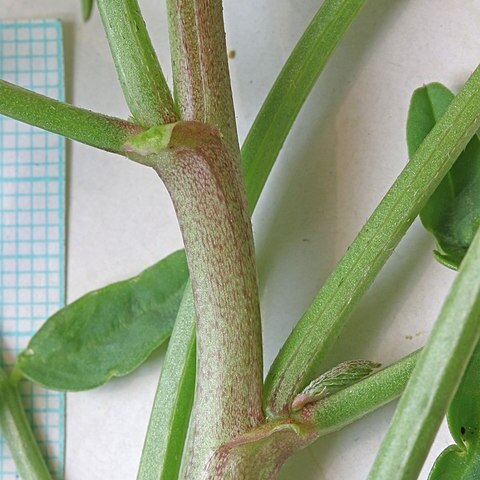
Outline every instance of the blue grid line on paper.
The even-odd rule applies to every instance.
[[[2,362],[7,368],[11,366],[17,353],[26,347],[29,339],[48,317],[64,304],[65,279],[64,245],[65,241],[65,146],[62,138],[0,116],[0,331]],[[0,22],[0,78],[62,101],[64,96],[63,50],[61,23],[56,20]],[[64,456],[64,394],[47,391],[23,381],[22,396],[32,427],[52,471],[59,480],[63,476]],[[0,480],[13,480],[18,478],[13,460],[4,440],[0,438]]]

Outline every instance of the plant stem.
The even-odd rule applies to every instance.
[[[100,149],[124,155],[123,145],[132,136],[140,133],[141,129],[136,125],[126,121],[82,109],[35,93],[4,81],[0,80],[0,113],[15,119],[43,129]]]
[[[242,156],[248,203],[252,213],[270,172],[287,134],[307,96],[331,55],[363,3],[357,0],[351,1],[326,0],[291,54],[279,77],[273,86],[250,130],[242,150]],[[175,328],[172,333],[170,344],[178,347],[168,349],[160,378],[155,404],[164,406],[161,410],[154,407],[145,444],[155,445],[158,441],[157,449],[144,447],[142,462],[153,466],[158,458],[168,458],[170,465],[165,469],[170,472],[174,462],[177,472],[181,461],[180,456],[166,456],[170,448],[176,449],[182,441],[177,428],[173,438],[165,424],[174,425],[176,414],[181,410],[180,415],[185,419],[191,412],[176,405],[170,399],[192,397],[193,393],[188,390],[190,376],[195,373],[194,350],[187,347],[195,340],[195,329],[193,301],[188,302],[191,306],[188,321],[185,307],[175,324],[185,324],[184,328]],[[188,36],[189,29],[185,25],[194,24],[195,15],[192,2],[168,0],[171,46],[172,44],[175,93],[183,118],[202,118],[204,110],[203,103],[196,95],[194,86],[201,84],[200,66],[197,59],[198,45],[195,36]],[[158,472],[150,468],[148,479],[165,478],[161,472],[161,464],[157,462]],[[185,290],[191,301],[191,291]],[[172,447],[168,445],[169,438],[173,443]],[[335,20],[342,13],[340,21]]]
[[[241,150],[250,210],[253,211],[275,161],[298,114],[307,97],[330,57],[354,19],[367,0],[325,0],[292,52],[264,102],[246,138]]]
[[[461,264],[460,268],[420,358],[399,404],[387,434],[383,441],[375,462],[369,476],[370,480],[404,480],[417,478],[442,420],[468,365],[471,356],[480,337],[480,278],[478,274],[480,266],[480,230],[478,230],[472,243]]]
[[[25,414],[24,410],[17,387],[18,384],[9,379],[2,369],[0,369],[0,424],[3,435],[4,435],[20,474],[23,480],[52,480],[51,476]]]
[[[185,288],[185,294],[177,316],[165,359],[153,406],[140,464],[137,480],[171,480],[178,477],[186,435],[188,428],[195,384],[195,318],[191,282]]]
[[[318,438],[338,430],[382,406],[399,396],[405,386],[417,360],[420,352],[414,352],[396,363],[332,395],[310,404],[288,418],[268,422],[245,434],[235,438],[218,448],[209,463],[209,475],[205,479],[230,478],[240,478],[244,479],[257,478],[274,478],[287,457],[305,447]]]
[[[190,428],[188,460],[184,467],[183,478],[199,478],[208,458],[215,448],[231,438],[254,428],[263,420],[261,405],[262,371],[261,328],[252,233],[240,173],[240,165],[232,158],[217,129],[197,122],[180,122],[172,126],[155,127],[130,142],[131,155],[150,155],[148,161],[157,158],[156,170],[164,182],[173,200],[183,237],[191,278],[197,322],[197,384],[193,422]],[[152,146],[159,148],[158,152],[152,151]]]
[[[168,123],[172,123],[178,120],[178,114],[145,25],[137,0],[98,0],[98,6],[124,95],[134,119],[141,125],[147,127]]]
[[[221,0],[167,0],[170,39],[175,97],[183,120],[199,121],[217,127],[220,131],[231,154],[238,156],[238,143],[234,109],[231,89]]]
[[[274,362],[266,380],[265,403],[268,414],[272,416],[288,414],[292,400],[314,377],[319,364],[333,345],[353,308],[369,286],[425,203],[480,125],[480,68],[477,68],[462,90],[452,102],[442,118],[433,129],[387,193],[345,254],[287,340]]]
[[[262,372],[261,329],[258,304],[258,296],[255,274],[253,243],[240,166],[240,156],[228,66],[221,0],[167,0],[175,96],[182,119],[197,121],[216,127],[221,133],[228,160],[225,170],[214,172],[212,179],[221,189],[228,185],[223,193],[227,201],[227,210],[224,217],[233,231],[239,229],[239,237],[228,240],[237,251],[232,253],[245,266],[231,264],[229,275],[241,275],[238,279],[230,278],[216,293],[212,292],[203,299],[195,293],[196,281],[191,269],[197,316],[197,385],[190,432],[187,441],[188,462],[182,472],[183,478],[193,478],[204,465],[209,452],[232,435],[233,431],[246,431],[262,419],[261,405],[257,405],[257,395],[261,394]],[[211,321],[205,322],[206,330],[202,325],[199,306],[216,309],[214,304],[231,294],[230,314],[224,311],[225,318],[214,327]],[[228,291],[228,283],[237,281],[245,274],[246,284],[236,294]],[[237,352],[239,363],[226,353],[235,343],[227,344],[231,341],[239,342]],[[199,187],[199,201],[205,203],[204,189],[208,196],[208,185]],[[212,256],[220,254],[222,263],[230,254],[211,251]],[[205,277],[197,284],[202,290],[209,283]],[[199,249],[195,249],[190,258],[200,257]],[[245,301],[247,309],[234,307]],[[221,333],[223,324],[229,330],[228,334]],[[239,415],[235,423],[227,417]],[[226,317],[233,314],[234,319],[231,323]],[[232,193],[238,198],[227,200]],[[223,162],[221,152],[220,156],[215,162]],[[241,384],[246,391],[242,393],[239,389]],[[244,289],[248,283],[253,290]],[[226,233],[220,222],[217,226]],[[223,280],[221,274],[218,278],[221,284]],[[221,186],[223,176],[226,184]],[[226,362],[222,367],[222,356]],[[240,364],[246,369],[242,373]]]

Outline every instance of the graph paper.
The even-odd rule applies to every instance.
[[[64,305],[64,157],[64,141],[59,137],[0,116],[0,330],[0,336],[3,365],[8,369],[12,364],[16,354],[26,346],[30,338],[47,317]],[[0,22],[0,78],[51,97],[64,99],[63,73],[62,34],[59,20]],[[22,381],[22,396],[35,434],[56,478],[62,477],[64,452],[64,395],[35,387]],[[0,440],[0,480],[18,479],[13,460],[3,439]]]

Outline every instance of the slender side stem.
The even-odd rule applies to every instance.
[[[185,440],[189,422],[195,384],[195,319],[192,289],[190,281],[185,290],[185,294],[177,316],[165,359],[153,406],[137,478],[139,480],[170,480],[178,478]]]
[[[292,52],[264,102],[244,143],[241,150],[250,210],[253,211],[275,161],[292,126],[303,104],[330,57],[354,19],[367,0],[325,0]]]
[[[7,442],[22,479],[25,480],[53,480],[28,422],[16,385],[7,376],[0,368],[0,424],[2,432]]]
[[[228,65],[222,8],[222,0],[167,0],[170,40],[172,55],[172,66],[175,95],[182,119],[198,121],[212,125],[219,129],[231,154],[238,156],[238,141]]]
[[[399,404],[387,434],[383,441],[375,462],[368,478],[372,480],[405,480],[417,478],[450,402],[454,395],[480,337],[480,277],[478,273],[480,266],[480,230],[478,230],[472,243],[461,264],[460,268],[420,358]]]
[[[196,122],[180,122],[172,126],[155,127],[130,142],[131,155],[149,155],[157,160],[156,170],[164,182],[172,198],[182,232],[191,276],[197,322],[197,382],[193,421],[190,427],[188,461],[184,466],[183,479],[199,478],[210,455],[217,447],[229,439],[254,428],[263,421],[261,405],[262,371],[261,329],[252,232],[238,163],[231,157],[218,129]]]
[[[435,126],[397,179],[326,282],[298,324],[290,335],[273,364],[266,381],[266,408],[270,416],[288,413],[293,398],[314,377],[319,364],[336,340],[350,313],[369,286],[425,203],[480,125],[480,68],[477,68],[460,93],[455,98],[442,118]]]
[[[397,398],[403,391],[418,360],[421,351],[418,350],[395,363],[346,388],[337,393],[308,406],[298,413],[291,416],[296,420],[313,424],[318,436],[323,436],[339,430]]]
[[[245,479],[256,478],[273,479],[288,456],[305,447],[318,438],[338,430],[382,406],[398,397],[404,388],[419,356],[419,352],[414,352],[396,363],[330,396],[308,405],[290,417],[265,423],[256,429],[231,440],[217,449],[209,464],[209,474],[202,478],[208,479],[227,478],[240,478]]]
[[[123,120],[96,113],[67,104],[35,93],[4,81],[0,80],[0,113],[7,116],[26,123],[100,149],[124,155],[123,145],[130,137],[141,132],[140,127]]]
[[[156,125],[175,122],[178,118],[178,114],[145,25],[137,0],[98,0],[98,6],[124,95],[131,112],[136,121],[142,126],[149,127]]]

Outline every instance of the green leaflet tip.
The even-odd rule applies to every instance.
[[[433,253],[434,258],[442,265],[452,270],[457,271],[460,265],[461,261],[461,259],[456,258],[450,255],[439,252],[438,250],[434,250]]]
[[[89,20],[91,16],[93,8],[94,2],[94,0],[82,0],[82,13],[83,19],[85,22]]]
[[[480,203],[478,195],[480,180],[480,143],[477,136],[474,136],[467,145],[438,187],[429,199],[420,213],[420,217],[423,225],[435,238],[437,246],[433,257],[442,265],[454,270],[458,269],[479,225],[480,213]],[[411,156],[441,118],[454,98],[453,93],[440,83],[431,83],[415,90],[411,100],[407,123],[407,144]]]

